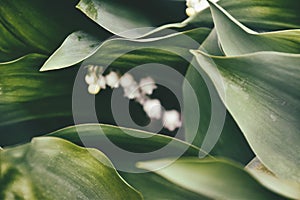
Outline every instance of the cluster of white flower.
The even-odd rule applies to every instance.
[[[208,0],[186,0],[186,6],[187,6],[186,10],[186,14],[189,16],[193,16],[199,12],[209,7],[209,5],[207,1]],[[220,1],[218,0],[211,0],[214,2]]]
[[[112,71],[104,77],[103,74],[103,67],[91,65],[87,66],[87,73],[85,77],[85,80],[88,85],[88,92],[91,94],[97,94],[101,89],[105,89],[107,85],[112,88],[117,88],[120,86],[122,87],[124,92],[124,96],[130,99],[133,99],[142,105],[145,112],[149,117],[149,118],[158,120],[162,118],[164,127],[173,132],[176,128],[182,127],[182,123],[180,118],[180,114],[175,110],[166,111],[162,112],[162,105],[158,99],[152,99],[149,97],[157,87],[154,80],[150,77],[146,77],[141,79],[138,83],[131,74],[127,73],[121,76],[116,72]]]

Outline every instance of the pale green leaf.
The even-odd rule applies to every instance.
[[[94,149],[87,149],[79,147],[67,141],[52,137],[33,138],[32,142],[24,145],[5,149],[1,152],[1,185],[0,196],[2,200],[15,199],[22,199],[27,200],[42,199],[49,200],[65,198],[66,199],[105,199],[109,200],[114,199],[142,199],[139,193],[126,183],[118,174],[106,156],[100,152]]]
[[[292,181],[278,178],[261,163],[257,157],[255,157],[246,167],[247,170],[260,182],[265,186],[271,190],[289,198],[294,199],[299,199],[300,197],[300,183],[299,183]]]
[[[43,71],[59,69],[71,66],[76,64],[80,62],[86,58],[97,49],[100,45],[101,41],[98,39],[86,33],[81,31],[77,31],[69,35],[61,45],[48,59],[43,65],[40,71]]]
[[[168,166],[163,168],[159,167],[169,160],[167,159],[138,163],[139,167],[155,172],[173,183],[186,189],[208,197],[213,199],[244,200],[250,200],[257,199],[255,200],[276,199],[286,199],[274,193],[265,188],[246,171],[241,166],[229,161],[221,159],[210,160],[212,159],[182,158]]]
[[[78,3],[77,7],[90,18],[101,26],[114,34],[119,35],[124,37],[133,38],[140,37],[153,30],[155,27],[166,24],[181,21],[185,16],[184,11],[185,3],[184,1],[154,0],[151,1],[139,0],[130,1],[126,0],[119,0],[115,1],[105,0],[82,0]]]
[[[239,22],[228,13],[224,9],[218,5],[210,1],[210,6],[218,35],[218,38],[226,55],[232,56],[235,55],[239,55],[261,51],[275,51],[291,53],[300,53],[300,29],[296,30],[289,30],[272,32],[262,33],[258,33],[246,27]]]
[[[256,31],[270,31],[287,29],[300,28],[300,20],[299,22],[300,15],[299,11],[300,9],[300,5],[297,1],[293,0],[238,0],[240,1],[232,0],[221,0],[217,2],[222,7],[235,18],[242,23]],[[201,12],[185,21],[186,23],[197,27],[213,27],[213,21],[209,7]]]
[[[142,173],[136,174],[120,172],[120,175],[130,184],[140,192],[143,196],[145,200],[171,199],[172,200],[181,200],[185,199],[192,200],[209,200],[210,198],[205,197],[202,195],[192,192],[181,187],[152,172]]]
[[[186,137],[186,141],[200,147],[205,151],[209,151],[212,155],[221,156],[233,159],[238,162],[245,164],[252,160],[253,154],[248,144],[239,128],[231,116],[226,110],[215,89],[212,82],[205,72],[199,67],[198,63],[194,59],[185,75],[186,80],[183,85],[184,118]],[[213,53],[218,55],[222,53],[219,48],[216,31],[214,29],[201,46],[202,50],[203,48],[208,52]],[[196,119],[192,113],[195,113],[196,107],[199,107],[200,118]],[[191,98],[193,93],[195,93],[197,97],[197,103],[193,102]]]
[[[107,142],[106,137],[113,143],[112,144],[125,150],[125,151],[137,153],[150,153],[156,151],[168,145],[167,149],[160,154],[155,153],[151,155],[152,159],[154,156],[157,159],[167,157],[167,156],[172,157],[184,155],[185,156],[198,156],[200,152],[206,155],[206,153],[196,147],[178,139],[163,135],[132,129],[102,124],[84,124],[82,125],[72,126],[54,132],[48,135],[50,136],[59,137],[70,141],[76,144],[99,149],[107,155],[116,167],[118,169],[120,168],[128,170],[135,169],[135,163],[143,160],[149,158],[147,155],[141,157],[135,156],[132,154],[123,154],[128,156],[122,156],[111,149]],[[121,150],[120,153],[124,153]]]
[[[265,52],[257,53],[236,57],[223,57],[211,56],[199,51],[194,53],[200,65],[212,80],[218,92],[227,108],[243,132],[252,149],[265,166],[281,178],[287,179],[300,180],[300,146],[298,145],[300,141],[300,127],[299,123],[300,109],[299,105],[300,93],[299,68],[300,56],[298,55],[274,52]]]

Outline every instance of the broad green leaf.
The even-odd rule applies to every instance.
[[[259,200],[272,199],[286,199],[274,193],[265,188],[246,171],[241,166],[229,161],[221,159],[217,159],[213,160],[209,159],[185,158],[183,158],[164,168],[158,168],[164,163],[169,161],[167,159],[138,163],[139,167],[155,172],[173,183],[186,189],[208,197],[214,199],[235,199],[244,200],[248,199],[251,200],[255,199]]]
[[[297,1],[293,0],[238,0],[240,1],[232,0],[221,0],[217,2],[222,7],[235,18],[242,23],[256,31],[269,31],[300,28],[300,12],[299,14],[300,5]],[[198,27],[213,27],[213,22],[210,10],[209,8],[202,11],[195,16],[188,19],[185,23]]]
[[[140,0],[129,1],[127,0],[117,0],[113,1],[107,0],[82,0],[78,3],[77,7],[90,18],[101,26],[114,34],[122,36],[131,38],[140,37],[150,31],[155,27],[166,24],[181,21],[185,16],[184,11],[185,5],[185,1],[155,0],[150,1]]]
[[[186,199],[191,200],[209,200],[209,198],[205,197],[202,195],[192,192],[181,187],[152,172],[135,174],[125,173],[120,172],[120,175],[131,185],[135,188],[141,193],[145,200],[167,199],[178,200]]]
[[[130,153],[149,153],[151,157],[157,159],[167,157],[173,157],[182,155],[187,156],[198,156],[199,152],[205,153],[198,148],[183,141],[168,136],[132,129],[102,124],[84,124],[82,125],[72,126],[54,132],[48,135],[50,136],[59,137],[70,141],[76,144],[99,149],[107,155],[116,167],[118,169],[122,168],[130,170],[135,168],[135,163],[149,158],[149,155],[145,155],[140,157]],[[112,142],[111,144],[124,150],[130,154],[116,151],[109,146],[110,142],[107,142],[107,138]],[[156,151],[164,147],[168,148],[160,154],[154,152]]]
[[[118,174],[106,156],[100,152],[94,149],[87,149],[79,147],[67,141],[61,139],[50,137],[33,138],[32,142],[24,145],[5,149],[1,152],[1,186],[0,195],[1,199],[26,199],[30,200],[39,199],[61,199],[62,197],[68,199],[135,199],[142,199],[139,193],[126,183]]]
[[[185,76],[186,80],[183,85],[184,118],[186,137],[186,141],[204,149],[206,151],[210,152],[212,155],[221,156],[233,159],[238,162],[245,164],[249,162],[253,156],[253,154],[248,144],[239,128],[234,121],[230,114],[226,110],[215,89],[212,82],[205,72],[201,68],[194,59],[187,71]],[[201,47],[207,51],[218,55],[222,53],[219,48],[216,32],[214,29],[203,43]],[[195,116],[191,114],[195,112],[195,106],[199,108],[200,118],[195,120]],[[191,100],[192,93],[195,93],[197,97],[197,101],[196,105]],[[190,86],[192,86],[192,91],[190,87]]]
[[[44,64],[40,70],[40,71],[44,71],[58,69],[68,67],[76,64],[82,61],[83,60],[96,50],[99,46],[101,42],[101,41],[86,33],[81,31],[77,31],[69,35],[62,44],[48,59]]]
[[[124,65],[132,67],[132,63],[137,63],[141,61],[147,60],[147,62],[153,62],[159,60],[163,63],[163,62],[167,61],[169,65],[177,63],[179,59],[166,52],[162,52],[159,48],[167,50],[177,48],[182,48],[186,55],[189,48],[196,48],[197,43],[192,44],[191,41],[187,41],[187,36],[199,43],[203,41],[208,34],[210,30],[206,28],[198,28],[187,31],[175,33],[165,36],[150,38],[142,40],[131,40],[119,38],[114,38],[104,41],[100,46],[100,41],[97,42],[92,36],[81,32],[76,32],[70,35],[57,51],[48,59],[41,69],[41,71],[53,70],[68,67],[78,63],[87,58],[89,62],[94,61],[101,65],[109,64],[121,56],[120,52],[124,53],[139,49],[141,50],[134,53],[132,57],[129,52],[129,56],[124,55],[124,61],[120,63],[116,63],[116,67],[120,68],[124,68]],[[80,36],[82,40],[77,40],[78,36]]]
[[[299,68],[300,56],[298,55],[274,52],[265,52],[257,53],[236,57],[223,57],[211,56],[199,51],[194,52],[199,64],[212,80],[222,100],[244,134],[252,149],[265,166],[273,172],[279,177],[285,179],[300,180],[300,146],[298,145],[300,141],[300,127],[299,123],[300,109],[299,105],[300,93]]]
[[[0,25],[0,62],[12,60],[24,55],[31,53],[49,54],[62,42],[67,35],[74,31],[79,29],[88,31],[100,37],[107,36],[107,32],[100,28],[90,20],[85,17],[79,10],[75,8],[77,0],[54,0],[50,2],[35,0],[26,0],[22,1],[12,0],[1,0],[0,15],[1,20]]]
[[[292,199],[299,199],[300,197],[300,185],[299,183],[288,180],[281,179],[277,177],[271,172],[261,163],[257,157],[255,157],[246,167],[247,170],[258,180],[265,186],[269,188],[269,189],[285,196]]]
[[[260,51],[275,51],[291,53],[300,53],[300,29],[296,30],[289,30],[272,32],[262,33],[258,33],[249,29],[240,23],[217,4],[210,2],[210,6],[212,14],[218,35],[219,40],[226,55],[232,56],[236,55],[240,55]]]

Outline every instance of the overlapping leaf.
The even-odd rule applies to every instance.
[[[121,176],[130,184],[142,194],[144,199],[146,200],[161,199],[165,199],[180,200],[184,199],[195,200],[208,200],[211,198],[204,197],[204,196],[185,189],[175,184],[156,174],[152,172],[145,173],[141,174],[136,174],[124,173],[120,172]]]
[[[205,151],[209,151],[212,155],[224,156],[235,160],[241,163],[245,164],[249,162],[253,156],[253,154],[248,144],[239,128],[234,121],[230,114],[226,110],[217,93],[210,79],[204,71],[200,67],[194,59],[186,73],[186,80],[183,85],[184,115],[185,123],[186,141],[204,149]],[[211,53],[223,55],[219,48],[217,36],[214,29],[200,47]],[[199,109],[200,115],[199,119],[195,119],[195,115],[190,114],[195,112],[197,106]],[[192,92],[196,94],[197,100],[196,104],[191,101]],[[195,131],[197,132],[195,136]]]
[[[135,162],[141,161],[149,159],[149,155],[153,158],[173,157],[182,155],[187,156],[198,156],[200,152],[204,153],[198,148],[194,146],[177,139],[159,134],[153,134],[148,132],[102,124],[85,124],[65,128],[54,132],[48,135],[65,139],[77,144],[99,149],[107,155],[116,167],[116,168],[130,170],[135,168]],[[115,150],[114,146],[124,149],[126,152]],[[154,152],[164,147],[167,148],[159,153]],[[131,153],[140,153],[142,156],[138,156]]]
[[[182,20],[185,16],[184,12],[185,2],[183,1],[155,0],[151,1],[139,0],[130,1],[126,0],[117,0],[113,1],[105,0],[82,0],[78,3],[77,7],[89,17],[94,21],[106,29],[114,34],[122,36],[131,38],[140,37],[150,31],[155,27],[173,22],[177,22]],[[157,12],[158,9],[162,12]]]
[[[298,122],[300,114],[299,100],[300,98],[299,83],[299,68],[300,56],[297,55],[273,52],[266,52],[258,53],[237,57],[222,57],[210,56],[200,51],[194,53],[200,65],[212,80],[225,105],[243,132],[251,147],[263,164],[280,177],[299,181],[300,173],[299,169],[300,159],[299,155],[300,127]],[[221,75],[222,79],[216,78]]]
[[[189,190],[213,199],[237,199],[250,200],[255,199],[259,200],[272,199],[287,199],[270,191],[264,187],[247,172],[242,168],[234,163],[225,160],[219,159],[212,160],[208,159],[201,160],[196,158],[183,158],[164,168],[159,168],[163,163],[168,161],[167,159],[145,162],[137,164],[139,167],[153,171],[158,174],[177,185],[178,185]]]
[[[32,142],[21,146],[5,149],[1,151],[1,178],[0,195],[1,199],[24,199],[28,200],[39,199],[59,199],[63,197],[69,199],[128,199],[142,199],[139,193],[121,179],[106,156],[100,152],[94,149],[81,148],[67,141],[52,137],[33,138]]]
[[[291,0],[250,0],[238,0],[240,1],[232,0],[221,0],[217,2],[221,6],[226,10],[239,21],[251,28],[257,31],[267,31],[280,30],[287,29],[300,28],[300,24],[299,20],[300,16],[299,9],[300,9],[300,5],[297,1]],[[213,22],[211,14],[210,9],[208,8],[187,20],[184,23],[199,27],[200,26],[213,27]]]
[[[176,48],[181,49],[182,56],[187,55],[190,48],[196,48],[205,38],[209,34],[209,29],[205,28],[199,28],[183,32],[173,32],[170,35],[141,40],[133,40],[118,38],[113,38],[106,41],[100,45],[100,40],[99,43],[99,47],[95,49],[94,44],[97,44],[97,41],[87,34],[81,32],[77,32],[67,38],[65,42],[61,46],[46,62],[40,70],[43,71],[59,69],[73,65],[78,63],[88,57],[88,61],[97,60],[94,62],[104,65],[109,64],[117,59],[124,54],[136,50],[141,50],[132,54],[135,56],[128,54],[128,56],[124,55],[125,62],[118,63],[115,65],[119,68],[127,68],[138,62],[143,56],[143,60],[147,59],[148,62],[160,60],[162,64],[165,60],[170,63],[178,63],[179,58],[171,54],[172,50]],[[169,49],[170,53],[166,53]],[[82,38],[79,41],[78,37]],[[163,53],[162,50],[166,50]]]
[[[218,34],[218,38],[226,55],[232,56],[235,55],[239,55],[261,51],[275,51],[291,53],[300,53],[300,29],[296,30],[289,30],[273,32],[262,33],[258,33],[251,30],[246,27],[240,23],[223,9],[223,8],[216,4],[211,1],[210,5],[216,28]]]

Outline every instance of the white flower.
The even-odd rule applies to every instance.
[[[142,94],[141,94],[138,86],[136,82],[132,82],[134,83],[132,84],[131,85],[124,88],[124,96],[129,98],[130,99],[135,99],[140,98]]]
[[[186,7],[186,12],[187,16],[191,17],[192,16],[196,14],[196,12],[194,8],[189,8],[191,7],[187,8]]]
[[[97,78],[95,74],[87,74],[85,77],[85,82],[88,84],[94,84],[96,82]]]
[[[208,1],[206,0],[186,0],[187,10],[186,8],[186,13],[188,16],[192,16],[196,14],[209,7]],[[217,2],[220,0],[210,0],[213,2]]]
[[[120,85],[124,88],[128,87],[136,83],[132,75],[128,73],[125,73],[120,79]]]
[[[160,119],[161,117],[161,104],[159,100],[155,99],[151,100],[146,100],[143,105],[143,108],[147,115],[152,119]]]
[[[200,2],[199,0],[186,0],[186,6],[192,8],[197,4],[201,3]]]
[[[180,114],[175,110],[171,110],[169,111],[165,111],[163,115],[163,119],[164,127],[171,131],[173,131],[177,128],[181,127],[182,123],[180,119]]]
[[[142,78],[140,81],[139,85],[143,94],[146,94],[151,95],[153,93],[153,89],[154,90],[158,87],[155,84],[154,80],[150,77],[145,77],[147,78]]]
[[[97,84],[90,84],[88,87],[88,92],[91,94],[95,94],[99,93],[100,89],[101,89],[99,85]]]
[[[97,85],[99,85],[101,89],[106,89],[106,83],[105,76],[104,78],[101,74],[98,78],[97,83]]]
[[[112,88],[118,88],[119,86],[119,77],[117,73],[113,71],[111,71],[108,75],[107,74],[105,78],[106,80],[106,84]]]

